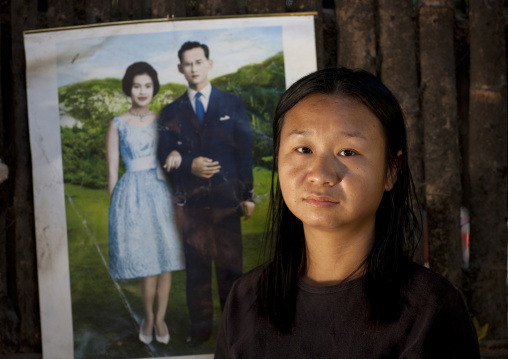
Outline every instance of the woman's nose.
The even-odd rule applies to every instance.
[[[341,178],[340,171],[340,163],[332,153],[328,154],[316,155],[313,160],[311,166],[309,170],[308,178],[309,182],[319,185],[333,186],[339,182]]]

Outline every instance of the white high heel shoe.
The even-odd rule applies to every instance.
[[[152,342],[153,338],[153,336],[152,335],[148,336],[143,334],[142,331],[143,326],[144,322],[144,319],[141,323],[139,333],[139,340],[144,343],[146,344],[150,344]]]
[[[167,334],[163,336],[159,336],[157,330],[156,326],[154,324],[155,337],[157,342],[165,344],[168,344],[170,339],[169,329],[168,328],[165,322],[164,324],[166,328]]]

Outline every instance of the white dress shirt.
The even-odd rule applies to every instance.
[[[206,113],[212,88],[210,83],[208,83],[207,86],[200,91],[202,95],[199,100],[202,102],[205,112]],[[196,112],[195,106],[196,94],[199,91],[196,91],[190,88],[188,88],[187,93],[191,104],[193,108],[194,112]]]

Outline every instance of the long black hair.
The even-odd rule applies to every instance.
[[[385,191],[376,213],[375,240],[373,247],[367,259],[366,271],[363,277],[365,299],[373,322],[385,322],[397,319],[403,300],[402,291],[409,275],[409,264],[421,234],[419,222],[420,214],[408,163],[407,140],[404,118],[400,105],[394,96],[377,77],[365,71],[339,68],[317,71],[302,78],[292,85],[282,96],[275,110],[273,125],[273,152],[274,156],[269,209],[265,236],[270,260],[263,270],[259,283],[257,303],[259,314],[266,316],[283,333],[289,333],[293,324],[296,300],[297,285],[306,263],[306,249],[302,223],[290,212],[283,199],[278,178],[276,174],[281,131],[284,123],[285,114],[304,98],[314,94],[322,94],[350,98],[362,103],[377,117],[383,127],[386,138],[386,163],[397,168],[397,180],[391,191]],[[403,155],[397,156],[400,150]]]

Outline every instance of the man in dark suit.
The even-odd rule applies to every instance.
[[[176,216],[182,231],[185,251],[187,280],[186,285],[187,301],[191,323],[191,332],[187,340],[189,346],[198,345],[210,337],[213,321],[213,311],[211,287],[211,270],[213,261],[216,271],[219,295],[222,309],[233,282],[242,274],[242,255],[241,216],[248,220],[254,210],[252,176],[252,150],[251,131],[246,111],[239,97],[219,90],[211,85],[208,79],[208,72],[213,66],[208,47],[197,42],[185,42],[178,52],[180,62],[178,69],[188,82],[187,92],[163,108],[160,118],[158,155],[160,163],[172,175]]]

